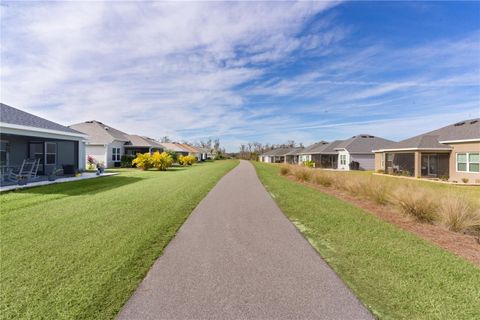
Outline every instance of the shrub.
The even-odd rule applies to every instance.
[[[129,168],[133,167],[132,162],[135,158],[134,156],[128,155],[124,155],[121,157],[121,161],[120,166],[123,168]]]
[[[280,170],[280,174],[283,175],[287,175],[291,173],[291,170],[289,166],[284,165],[282,166],[281,166]]]
[[[397,190],[394,196],[394,203],[406,214],[413,217],[419,221],[424,222],[432,223],[438,219],[438,200],[432,193],[422,189],[410,186],[408,187],[402,187]]]
[[[168,167],[169,167],[173,164],[173,160],[171,156],[171,155],[166,152],[161,153],[157,151],[151,157],[151,165],[161,171],[166,171]]]
[[[316,164],[312,161],[304,161],[303,164],[305,167],[313,168],[315,165]]]
[[[312,179],[313,174],[311,170],[306,168],[298,168],[294,173],[297,180],[303,182],[307,181],[311,181]]]
[[[87,170],[95,170],[96,168],[95,159],[92,157],[94,156],[88,155],[87,160]]]
[[[473,205],[468,199],[456,196],[443,197],[439,210],[440,217],[442,225],[453,231],[458,232],[471,228],[480,229],[480,210]]]
[[[383,169],[380,169],[376,170],[376,173],[379,173],[384,174],[385,172],[385,170]]]
[[[181,165],[186,166],[190,166],[196,162],[196,157],[188,155],[189,156],[184,156],[180,155],[178,158],[178,163]]]
[[[334,178],[328,174],[327,174],[323,172],[317,172],[314,177],[314,182],[319,185],[321,185],[325,187],[331,187],[334,182]]]
[[[443,175],[438,178],[443,181],[448,181],[449,177],[448,175]]]
[[[465,182],[465,184],[469,182],[469,179],[467,178],[463,178],[461,179],[464,184]]]
[[[151,154],[149,153],[138,153],[136,157],[132,162],[132,165],[134,165],[142,170],[147,170],[152,167],[151,158]]]

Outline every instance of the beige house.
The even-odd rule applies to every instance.
[[[463,121],[392,144],[381,149],[375,150],[375,170],[383,170],[387,173],[418,177],[447,179],[453,182],[462,182],[462,179],[468,179],[468,183],[480,183],[480,118]]]

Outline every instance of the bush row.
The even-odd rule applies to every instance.
[[[363,175],[353,175],[348,173],[323,171],[300,166],[284,165],[280,169],[280,174],[292,176],[299,182],[308,182],[327,187],[345,191],[355,196],[365,198],[373,201],[380,205],[392,205],[405,214],[412,217],[421,222],[441,225],[455,232],[469,231],[480,235],[480,204],[462,196],[441,192],[437,192],[421,186],[411,181],[389,181],[385,178]]]

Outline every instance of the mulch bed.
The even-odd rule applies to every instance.
[[[398,212],[394,207],[386,205],[384,206],[374,203],[373,201],[352,196],[346,192],[333,188],[329,188],[310,183],[305,182],[301,184],[348,202],[367,211],[388,222],[417,235],[424,239],[433,243],[479,266],[480,266],[480,237],[475,235],[459,233],[454,232],[437,225],[427,224],[419,222]],[[293,176],[288,176],[288,179],[300,183]]]

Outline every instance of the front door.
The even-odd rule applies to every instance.
[[[43,175],[44,173],[44,157],[45,159],[44,152],[44,143],[42,142],[29,142],[29,156],[27,156],[31,159],[40,159],[40,163],[37,174]]]
[[[422,176],[437,176],[438,170],[438,156],[436,155],[422,155],[422,165],[421,172]]]

